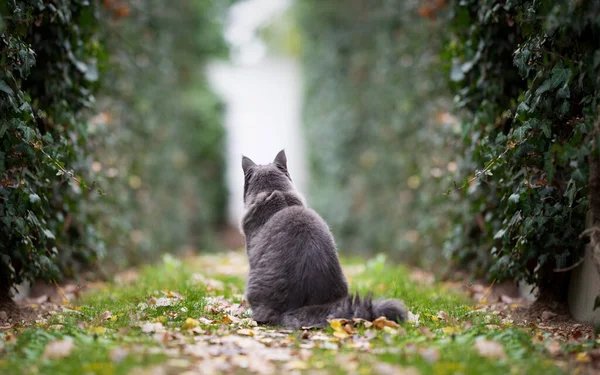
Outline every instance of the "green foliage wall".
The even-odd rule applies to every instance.
[[[0,13],[4,16],[0,40],[0,286],[4,295],[10,285],[35,277],[56,278],[60,272],[69,275],[76,270],[77,264],[91,262],[103,254],[92,224],[93,219],[80,203],[93,193],[86,186],[82,176],[87,172],[83,162],[88,136],[82,111],[95,103],[93,94],[98,85],[97,57],[103,50],[95,37],[98,24],[98,16],[94,1],[58,0],[53,2],[8,0],[0,5]]]
[[[381,0],[373,2],[302,1],[299,6],[306,80],[305,119],[312,174],[312,203],[330,222],[342,251],[387,251],[424,264],[444,256],[488,278],[525,280],[538,285],[564,286],[564,273],[554,271],[570,267],[579,260],[587,240],[583,236],[588,208],[588,159],[594,138],[591,128],[596,117],[600,56],[600,1],[555,2],[551,1],[452,1],[402,2]],[[454,97],[454,106],[444,99]]]
[[[451,22],[453,38],[447,49],[453,60],[449,73],[456,96],[456,101],[465,119],[462,129],[461,176],[467,179],[467,187],[458,193],[458,199],[468,202],[468,207],[456,215],[457,227],[447,249],[457,260],[470,262],[492,278],[516,278],[543,285],[551,285],[559,275],[552,270],[569,267],[580,259],[586,239],[582,238],[587,210],[588,159],[593,139],[591,132],[597,114],[600,54],[600,1],[557,2],[556,1],[460,1],[453,4]]]
[[[439,66],[439,54],[444,47],[440,33],[442,24],[419,16],[419,5],[414,2],[389,0],[369,1],[314,1],[299,1],[297,12],[303,36],[302,40],[305,86],[304,120],[311,169],[310,202],[331,226],[342,252],[388,252],[404,260],[428,263],[441,259],[439,245],[448,229],[443,208],[445,202],[443,177],[448,169],[456,168],[449,155],[452,146],[444,140],[457,129],[457,123],[447,112],[451,105],[445,97],[446,76]]]
[[[223,176],[221,105],[207,85],[203,69],[208,58],[225,55],[220,21],[228,2],[204,1],[55,0],[51,2],[36,0],[21,1],[9,0],[0,3],[2,34],[0,38],[0,246],[0,301],[5,298],[9,286],[37,278],[52,280],[72,275],[83,266],[93,264],[102,257],[116,266],[151,260],[160,252],[174,252],[187,245],[198,248],[211,242],[211,231],[223,221],[225,192]]]
[[[99,225],[106,241],[110,262],[121,265],[147,261],[166,251],[175,252],[186,246],[201,248],[210,244],[212,231],[224,220],[225,199],[223,146],[224,136],[221,120],[221,104],[209,89],[203,71],[207,59],[224,55],[226,50],[221,34],[223,15],[228,2],[208,1],[181,1],[152,0],[143,2],[125,1],[111,3],[103,10],[113,15],[106,23],[103,33],[109,55],[108,69],[100,95],[97,115],[92,122],[94,150],[91,160],[93,166],[103,178],[99,183],[107,193],[100,203],[92,205],[101,218]]]

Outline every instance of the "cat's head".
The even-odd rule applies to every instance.
[[[244,174],[244,203],[251,202],[253,197],[261,193],[270,193],[276,190],[284,192],[289,191],[294,189],[287,167],[287,158],[283,149],[276,156],[273,162],[266,165],[258,165],[249,158],[245,156],[242,157],[242,166]]]

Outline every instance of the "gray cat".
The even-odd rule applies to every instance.
[[[320,327],[327,325],[327,318],[359,318],[370,320],[383,316],[393,321],[406,321],[406,309],[399,300],[382,300],[374,301],[369,297],[349,296],[347,281],[342,271],[333,237],[326,223],[316,212],[307,207],[301,195],[295,190],[287,168],[287,159],[283,149],[275,158],[273,163],[266,165],[258,165],[245,156],[241,160],[245,177],[244,190],[244,203],[246,211],[242,219],[242,229],[246,239],[246,249],[250,265],[246,296],[253,312],[253,317],[257,322],[295,328],[306,326]]]

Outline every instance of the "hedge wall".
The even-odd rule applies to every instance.
[[[0,14],[4,15],[0,43],[0,222],[0,300],[5,298],[10,285],[38,277],[55,278],[61,273],[71,274],[79,262],[89,263],[103,254],[92,225],[93,219],[79,204],[93,193],[85,185],[86,168],[83,162],[88,134],[81,111],[94,105],[94,92],[98,86],[98,72],[96,61],[102,50],[95,36],[98,25],[98,10],[93,1],[59,0],[53,2],[8,0],[0,5]]]
[[[588,159],[594,138],[591,133],[597,112],[600,77],[600,1],[557,2],[544,0],[515,2],[479,1],[461,1],[453,5],[451,23],[453,38],[447,49],[452,57],[451,78],[457,105],[465,119],[462,129],[461,176],[465,177],[468,187],[460,191],[459,198],[469,203],[467,209],[457,215],[453,242],[449,243],[448,252],[462,261],[474,259],[481,270],[498,279],[509,278],[522,279],[556,289],[562,270],[578,262],[587,240],[581,236],[585,229],[588,206]]]
[[[112,1],[104,9],[109,13],[103,33],[110,59],[98,103],[98,112],[91,124],[94,151],[90,163],[103,178],[99,183],[109,192],[100,201],[112,204],[93,204],[102,219],[99,226],[107,245],[110,263],[119,265],[146,262],[165,252],[175,252],[186,246],[200,248],[210,246],[214,228],[224,221],[225,198],[223,145],[224,131],[221,121],[221,104],[209,89],[203,71],[207,59],[227,53],[221,34],[221,24],[228,2],[187,0],[174,2],[166,0]]]
[[[387,251],[424,264],[443,256],[488,278],[524,280],[542,286],[553,285],[556,290],[567,281],[564,271],[580,260],[587,239],[583,236],[588,208],[588,159],[595,137],[591,132],[596,115],[600,58],[599,1],[556,2],[552,1],[493,1],[483,0],[404,2],[379,0],[375,2],[303,1],[298,11],[302,29],[306,83],[305,120],[313,174],[311,201],[329,222],[343,251]],[[454,97],[453,109],[444,99]]]
[[[101,258],[117,265],[150,260],[160,253],[176,251],[185,245],[200,247],[209,243],[212,229],[223,221],[225,192],[223,181],[223,131],[220,121],[220,103],[208,88],[202,69],[207,58],[225,54],[220,25],[227,2],[190,0],[173,2],[162,0],[140,1],[118,0],[91,1],[85,0],[23,1],[9,0],[0,3],[1,24],[0,49],[0,241],[0,302],[6,298],[10,285],[38,278],[53,280],[74,274],[82,266],[94,264]]]
[[[438,66],[443,43],[440,33],[442,24],[419,16],[419,5],[414,2],[389,0],[348,2],[339,0],[325,2],[313,0],[299,2],[297,12],[301,30],[305,85],[304,119],[311,172],[310,202],[325,218],[332,228],[342,252],[387,252],[402,260],[429,263],[440,260],[440,245],[447,227],[443,207],[445,203],[443,177],[448,169],[456,168],[448,155],[451,149],[445,140],[458,124],[447,112],[451,104],[446,98],[445,74]]]

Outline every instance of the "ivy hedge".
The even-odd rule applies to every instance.
[[[97,58],[103,49],[95,37],[98,24],[98,10],[93,1],[59,0],[51,2],[7,0],[0,6],[3,22],[0,42],[0,222],[0,300],[5,298],[11,285],[38,277],[57,278],[60,272],[72,273],[79,262],[91,262],[103,254],[92,225],[93,219],[80,203],[93,193],[85,182],[86,168],[82,158],[86,151],[87,132],[82,111],[93,106],[95,92],[98,86]]]
[[[225,191],[223,180],[223,129],[220,122],[221,104],[208,88],[203,70],[206,59],[226,53],[221,36],[221,21],[227,2],[153,0],[144,2],[124,0],[99,1],[79,0],[7,0],[0,3],[0,219],[0,302],[7,299],[11,285],[40,278],[50,281],[72,276],[83,267],[98,263],[120,265],[150,260],[161,252],[173,252],[187,245],[198,248],[209,243],[213,229],[223,222]]]
[[[222,35],[222,22],[229,1],[186,1],[148,0],[143,2],[127,1],[113,1],[105,8],[111,17],[106,17],[102,34],[110,59],[99,96],[96,114],[91,122],[93,152],[90,157],[92,166],[100,177],[98,182],[108,193],[100,201],[111,204],[91,204],[100,218],[98,225],[110,255],[107,260],[114,265],[123,266],[152,260],[165,251],[174,252],[187,248],[201,248],[211,246],[214,228],[224,222],[226,191],[224,180],[224,129],[221,122],[222,104],[208,87],[204,67],[209,58],[226,56],[227,50]]]
[[[452,149],[445,140],[459,126],[448,112],[451,106],[448,96],[445,73],[439,68],[439,55],[443,49],[444,39],[440,37],[442,24],[418,16],[419,6],[416,2],[385,0],[366,2],[327,1],[307,0],[299,3],[296,12],[302,35],[302,56],[305,83],[304,119],[311,178],[309,197],[311,205],[324,216],[334,232],[340,249],[345,252],[386,252],[400,260],[424,263],[440,262],[440,245],[449,227],[444,208],[446,198],[442,195],[446,171],[454,168],[449,155]]]
[[[459,1],[452,6],[450,24],[452,35],[447,51],[451,59],[449,74],[457,105],[465,120],[462,125],[460,176],[465,177],[465,186],[457,196],[468,203],[468,207],[455,216],[457,225],[447,249],[452,256],[463,261],[478,260],[474,263],[492,278],[511,278],[557,289],[557,282],[564,280],[560,271],[567,269],[581,259],[586,239],[582,234],[586,228],[586,217],[588,210],[588,160],[595,138],[592,132],[597,113],[600,73],[600,1],[559,2],[545,0],[541,1]]]
[[[521,280],[560,291],[567,282],[566,271],[580,260],[587,240],[584,235],[588,206],[588,160],[594,141],[599,142],[592,130],[597,115],[600,56],[600,2],[595,0],[570,2],[473,0],[406,2],[380,0],[375,2],[305,1],[298,6],[298,19],[302,30],[306,85],[304,116],[313,178],[310,199],[332,226],[342,251],[387,251],[402,259],[425,263],[443,263],[448,259],[492,280]]]

